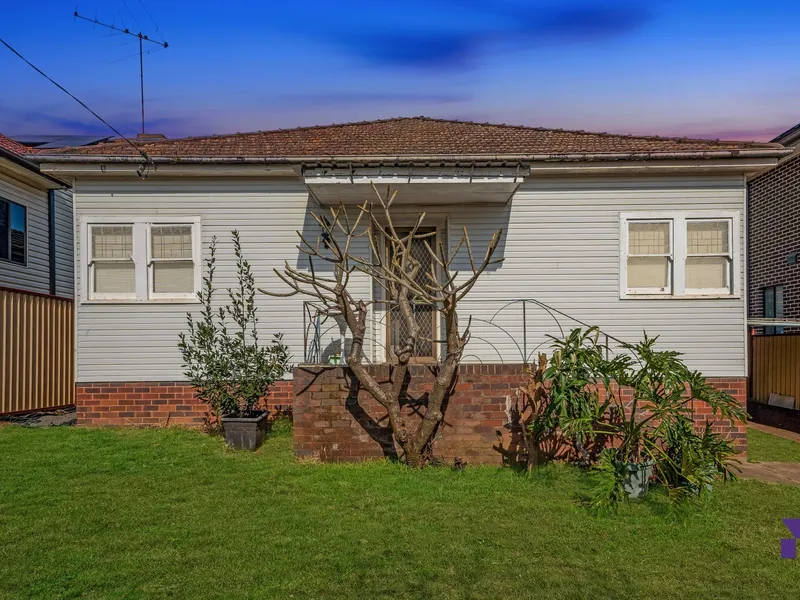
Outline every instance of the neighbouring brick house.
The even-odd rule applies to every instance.
[[[748,183],[748,270],[749,292],[748,314],[751,319],[772,318],[800,321],[800,123],[773,140],[786,146],[796,148],[795,153],[785,158],[774,167],[751,178]],[[779,333],[787,329],[779,326],[764,327],[765,333]]]
[[[297,230],[313,241],[320,232],[310,213],[343,203],[352,209],[373,195],[372,183],[398,191],[396,225],[407,228],[424,209],[434,242],[449,246],[465,226],[480,251],[497,228],[505,231],[497,253],[505,261],[488,269],[459,306],[462,320],[472,317],[472,333],[448,414],[450,421],[436,447],[481,463],[500,460],[494,446],[504,418],[505,399],[524,376],[524,364],[548,347],[548,337],[583,322],[599,326],[605,334],[627,342],[658,334],[661,347],[683,352],[687,363],[744,402],[747,339],[744,247],[745,177],[776,164],[788,152],[781,144],[632,136],[451,121],[420,117],[184,139],[118,141],[36,154],[44,170],[73,180],[76,207],[77,367],[77,411],[79,424],[201,423],[205,412],[185,382],[177,343],[187,311],[198,313],[197,292],[212,235],[221,239],[215,280],[223,290],[235,283],[235,269],[230,257],[230,230],[237,228],[259,287],[284,292],[285,286],[272,271],[288,261],[294,268],[307,269],[306,257],[297,250]],[[294,403],[296,453],[343,460],[382,454],[379,429],[364,429],[364,423],[381,422],[385,415],[354,388],[346,369],[332,367],[349,342],[334,318],[300,297],[260,297],[261,340],[280,332],[295,359],[294,381],[280,382],[268,403]],[[363,360],[387,372],[387,349],[395,323],[380,302],[372,304]],[[352,296],[375,301],[380,289],[364,274],[354,273],[348,284]],[[433,311],[419,311],[433,337],[443,328]],[[368,256],[373,250],[364,236],[350,250]],[[467,251],[461,248],[453,268],[469,271]],[[425,351],[434,360],[442,345],[431,343]],[[426,367],[415,367],[424,382]]]

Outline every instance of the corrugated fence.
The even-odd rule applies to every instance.
[[[760,402],[767,402],[771,393],[795,397],[795,408],[799,408],[800,394],[800,334],[783,334],[781,335],[758,335],[752,337],[751,356],[751,399]]]
[[[62,406],[74,404],[74,305],[73,300],[0,289],[0,413],[14,413]]]

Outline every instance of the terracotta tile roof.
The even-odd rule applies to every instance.
[[[595,153],[655,153],[733,151],[748,149],[783,149],[778,144],[610,134],[445,120],[422,117],[412,117],[353,123],[180,139],[134,143],[151,157],[223,157],[304,158],[375,156],[388,157],[462,155],[482,156],[559,155]],[[52,154],[127,156],[136,154],[136,150],[123,140],[114,141],[85,147],[60,149]]]
[[[0,134],[0,148],[14,153],[18,155],[23,155],[31,153],[31,149],[28,147],[13,140],[2,134]]]

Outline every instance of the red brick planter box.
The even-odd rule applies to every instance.
[[[294,443],[296,456],[317,458],[326,461],[354,461],[396,455],[385,410],[362,388],[346,367],[300,366],[294,370]],[[445,411],[445,424],[434,446],[434,453],[449,463],[457,456],[472,464],[502,464],[500,441],[505,449],[514,442],[511,431],[506,427],[506,396],[514,398],[515,390],[527,380],[524,365],[460,365],[456,384]],[[413,365],[407,393],[409,399],[423,401],[432,383],[433,375],[430,368],[422,365]],[[746,378],[709,378],[709,382],[731,395],[745,406]],[[726,421],[715,423],[715,430],[724,434],[742,450],[746,448],[746,429],[743,423],[730,424]],[[369,368],[382,384],[388,385],[392,379],[389,365],[376,365]],[[696,401],[694,407],[697,422],[711,419],[710,407]],[[406,406],[409,424],[414,427],[419,419],[411,407]]]

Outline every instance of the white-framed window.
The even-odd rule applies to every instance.
[[[620,219],[620,298],[639,297],[716,297],[733,296],[739,293],[736,273],[739,262],[739,212],[692,211],[688,212],[665,212],[621,213]]]
[[[190,299],[197,296],[201,265],[199,244],[194,243],[195,224],[151,224],[148,228],[148,296],[153,299],[185,298]]]
[[[733,251],[731,239],[732,223],[730,219],[686,219],[686,239],[685,294],[705,294],[724,295],[732,293],[731,282],[733,278]]]
[[[136,299],[136,289],[133,232],[133,224],[98,224],[89,224],[87,240],[89,245],[89,253],[87,285],[92,299]]]
[[[81,296],[83,301],[112,301],[135,302],[160,301],[195,301],[201,282],[201,252],[200,219],[195,217],[134,218],[116,217],[84,217],[81,221],[83,235],[82,258],[84,283]]]

